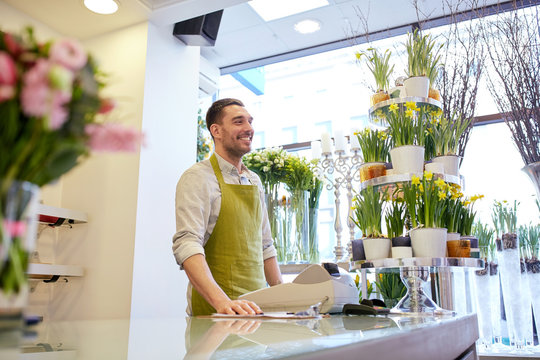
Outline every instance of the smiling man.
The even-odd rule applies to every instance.
[[[176,217],[177,231],[173,238],[173,251],[180,268],[185,270],[190,282],[187,294],[189,315],[207,315],[212,313],[239,314],[254,314],[262,312],[254,302],[236,299],[242,294],[265,287],[267,282],[271,287],[282,282],[264,201],[264,192],[259,177],[243,165],[242,156],[250,151],[253,135],[252,118],[239,99],[222,99],[213,103],[206,114],[206,122],[215,144],[215,150],[211,158],[194,165],[181,176],[176,189]]]

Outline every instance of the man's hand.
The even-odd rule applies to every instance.
[[[227,314],[252,315],[261,314],[262,310],[253,302],[246,300],[232,300],[228,299],[228,301],[221,302],[215,306],[217,313]]]

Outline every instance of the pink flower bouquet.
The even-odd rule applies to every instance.
[[[126,128],[119,124],[105,124],[101,115],[114,109],[114,101],[100,97],[100,91],[104,85],[101,74],[92,58],[86,53],[78,42],[73,40],[62,40],[40,44],[34,38],[32,29],[28,28],[21,38],[8,33],[0,32],[0,154],[0,172],[1,196],[13,180],[26,181],[42,186],[58,178],[76,165],[93,150],[100,151],[137,151],[141,141],[141,133],[135,130]]]
[[[35,222],[30,213],[31,203],[35,203],[38,188],[58,178],[74,167],[92,151],[137,151],[141,142],[140,131],[126,128],[119,124],[106,124],[102,115],[114,109],[114,101],[99,96],[104,84],[101,74],[93,60],[75,40],[63,40],[40,44],[34,38],[32,29],[28,28],[21,37],[0,31],[0,314],[11,314],[11,307],[18,315],[21,311],[19,298],[23,296],[32,237],[35,237]],[[0,315],[0,329],[4,325]]]

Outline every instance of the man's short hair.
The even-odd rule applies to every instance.
[[[232,98],[221,99],[216,101],[211,105],[206,114],[206,124],[209,131],[212,124],[221,122],[221,114],[223,109],[228,106],[235,105],[239,106],[244,107],[244,104],[240,100]]]

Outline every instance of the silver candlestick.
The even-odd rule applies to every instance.
[[[331,152],[323,153],[321,160],[318,165],[318,170],[328,181],[326,188],[329,190],[334,190],[335,202],[335,214],[334,229],[336,233],[336,244],[334,251],[336,258],[336,262],[342,261],[346,254],[345,248],[342,246],[341,237],[342,228],[340,211],[340,202],[341,188],[344,186],[347,192],[348,206],[348,213],[347,224],[349,228],[349,234],[350,240],[347,247],[347,251],[351,254],[352,242],[354,239],[355,225],[352,219],[353,212],[352,207],[353,191],[353,181],[359,181],[360,179],[358,170],[362,164],[362,159],[358,150],[352,150],[352,155],[345,155],[345,151],[340,150],[336,150],[335,153],[337,157],[334,159]],[[333,180],[330,175],[334,175]]]

